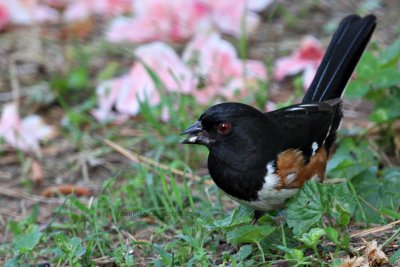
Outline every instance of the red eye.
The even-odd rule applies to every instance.
[[[224,123],[220,123],[217,127],[217,132],[221,134],[226,134],[230,132],[232,127],[230,123],[226,122],[222,122]]]

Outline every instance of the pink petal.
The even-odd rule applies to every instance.
[[[0,32],[8,23],[10,18],[9,16],[9,12],[5,6],[0,3]]]
[[[276,110],[276,103],[271,101],[267,101],[265,108],[265,111],[268,112]]]
[[[2,117],[0,123],[0,138],[4,138],[5,142],[11,146],[24,151],[33,151],[37,152],[39,149],[39,141],[49,138],[54,132],[53,128],[49,126],[45,125],[40,117],[36,115],[32,115],[28,116],[22,120],[20,119],[17,106],[14,102],[6,105],[3,110]]]
[[[162,109],[161,114],[161,120],[164,122],[168,122],[170,119],[170,115],[169,110],[168,108],[164,106]]]
[[[317,69],[317,68],[311,65],[310,65],[304,70],[303,77],[303,86],[304,90],[307,90],[310,86],[315,76]]]
[[[20,126],[21,122],[18,111],[18,105],[14,103],[9,103],[11,104],[6,104],[3,109],[2,116],[0,122],[0,135],[4,134],[6,132],[11,130],[12,129]]]
[[[248,9],[253,11],[260,12],[269,6],[274,0],[247,0],[247,7]]]
[[[39,140],[43,140],[48,138],[53,135],[54,132],[53,127],[49,126],[45,124],[44,123],[41,117],[37,115],[29,115],[22,120],[21,125],[21,131]]]
[[[105,16],[114,16],[133,11],[133,0],[80,0],[71,3],[67,6],[64,12],[64,20],[67,22],[81,21],[86,19],[93,14]]]
[[[148,0],[135,2],[136,17],[130,19],[126,19],[122,25],[120,19],[112,22],[110,29],[107,34],[107,38],[112,41],[129,41],[139,43],[159,40],[162,41],[172,41],[179,42],[188,39],[195,32],[200,29],[203,31],[208,28],[206,19],[208,12],[208,7],[199,0],[189,1],[185,0],[163,1],[157,0]]]
[[[195,87],[197,80],[193,78],[192,74],[173,49],[164,43],[158,42],[137,47],[135,54],[141,61],[134,64],[129,74],[122,77],[104,82],[98,86],[97,90],[99,102],[99,107],[93,111],[93,115],[98,119],[104,121],[115,118],[116,113],[111,111],[114,106],[118,114],[135,115],[139,113],[140,107],[140,103],[146,101],[151,106],[159,104],[161,100],[159,93],[151,76],[149,70],[153,72],[161,81],[167,90],[184,93],[188,93]]]
[[[198,103],[202,105],[205,105],[210,103],[217,95],[221,90],[220,88],[217,88],[213,86],[208,86],[199,90],[195,90],[193,93],[193,95]]]
[[[218,95],[231,99],[234,95],[235,91],[241,90],[245,88],[245,83],[251,79],[266,78],[266,72],[262,62],[249,60],[245,63],[239,59],[235,50],[232,44],[224,40],[217,34],[213,34],[208,36],[200,35],[196,36],[187,46],[183,54],[183,59],[190,67],[195,74],[205,83],[205,87],[192,92],[200,104],[208,103],[214,97]]]
[[[59,15],[58,11],[47,6],[42,4],[38,4],[38,1],[32,0],[13,0],[11,1],[2,1],[1,4],[8,10],[10,22],[14,24],[18,24],[27,25],[36,23],[49,22],[54,22],[58,21]]]
[[[245,82],[242,77],[238,77],[238,78],[233,79],[226,84],[223,91],[222,89],[220,94],[226,98],[229,99],[234,97],[235,93],[241,91],[245,86]]]
[[[59,19],[59,14],[56,10],[44,5],[37,5],[32,11],[32,15],[35,22],[40,22],[38,23],[46,22],[50,22],[54,23],[58,21]]]
[[[72,3],[66,8],[66,9],[63,14],[64,16],[64,21],[69,23],[70,22],[87,20],[90,15],[91,12],[90,7],[87,2],[88,1],[77,1]]]
[[[307,36],[302,39],[300,44],[300,48],[294,51],[291,56],[286,57],[278,59],[276,63],[274,75],[275,79],[280,80],[287,76],[293,75],[298,73],[301,71],[310,71],[309,69],[317,68],[322,59],[324,52],[321,44],[315,37],[311,36]],[[306,78],[308,79],[311,73],[308,73]]]
[[[105,81],[101,83],[97,86],[96,91],[98,103],[98,108],[92,111],[92,114],[100,121],[106,122],[115,119],[115,113],[112,109],[115,104],[117,98],[121,88],[121,83],[123,83],[125,79],[129,79],[126,75],[121,77]]]
[[[122,84],[121,89],[116,102],[116,110],[121,113],[126,114],[133,115],[137,115],[140,109],[140,103],[146,101],[152,106],[160,103],[160,97],[155,87],[154,83],[150,77],[145,67],[140,63],[136,63],[129,74],[129,79]]]
[[[218,34],[215,33],[208,36],[199,35],[194,38],[187,46],[183,54],[183,59],[188,65],[192,64],[196,68],[196,72],[201,76],[206,76],[211,75],[215,76],[215,80],[225,79],[225,76],[230,76],[233,74],[237,75],[241,72],[240,65],[240,61],[238,60],[236,51],[232,44],[222,39]]]
[[[242,33],[242,24],[246,25],[245,31],[246,35],[252,35],[255,31],[259,24],[260,20],[258,15],[252,12],[246,12],[245,14],[235,15],[234,13],[229,16],[227,15],[230,13],[224,14],[215,13],[215,17],[214,21],[220,31],[224,33],[229,34],[237,38],[240,38]],[[244,20],[244,22],[241,21]]]
[[[189,93],[194,87],[196,82],[190,70],[182,61],[174,50],[165,43],[157,42],[138,47],[135,51],[135,55],[149,68],[154,72],[163,83],[167,90],[184,93]]]
[[[132,0],[85,0],[88,2],[92,5],[93,12],[99,15],[117,15],[122,14],[126,12],[132,12],[134,7],[134,1]]]
[[[323,51],[322,45],[320,41],[314,37],[309,35],[310,36],[305,36],[301,41],[300,45],[300,49],[297,52],[297,57],[303,60],[307,60],[311,61],[311,63],[317,64],[321,61],[324,54],[324,49]]]
[[[261,79],[265,79],[267,78],[267,74],[266,69],[264,63],[256,60],[247,60],[246,63],[246,75],[251,77],[255,77]]]
[[[288,56],[290,57],[286,57],[278,59],[275,64],[274,78],[279,81],[288,76],[290,76],[298,73],[305,69],[308,65],[309,67],[309,62],[305,61],[293,56]]]
[[[245,30],[246,34],[252,34],[255,30],[259,23],[259,16],[248,8],[247,7],[247,1],[243,0],[221,0],[217,1],[210,1],[210,5],[212,6],[212,15],[213,21],[218,29],[223,32],[234,36],[235,37],[240,37],[242,32],[243,25],[246,26]],[[263,3],[261,3],[257,6],[254,2],[252,7],[261,8]]]

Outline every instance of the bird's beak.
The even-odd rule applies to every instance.
[[[215,141],[211,139],[204,130],[201,124],[201,121],[198,121],[181,133],[181,135],[189,135],[186,139],[182,141],[182,144],[193,144],[208,145]]]

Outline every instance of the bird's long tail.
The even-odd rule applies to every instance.
[[[348,82],[368,43],[376,25],[376,17],[373,15],[369,15],[362,18],[356,15],[351,15],[344,18],[333,36],[321,63],[311,84],[302,101],[302,103],[318,102],[341,97]]]

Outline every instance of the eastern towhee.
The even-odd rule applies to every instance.
[[[266,113],[241,103],[225,103],[214,105],[201,115],[198,121],[182,133],[189,135],[182,143],[206,145],[209,149],[208,166],[209,172],[218,187],[238,202],[254,209],[254,223],[264,212],[281,208],[286,200],[294,195],[309,179],[323,180],[330,150],[334,141],[342,119],[341,98],[345,88],[376,26],[376,16],[369,15],[362,18],[356,15],[351,15],[344,18],[333,36],[314,78],[301,103]]]

